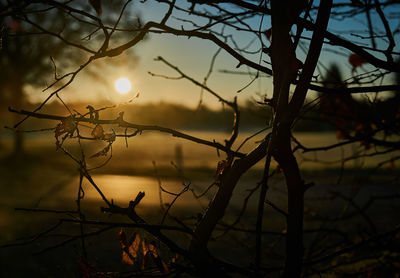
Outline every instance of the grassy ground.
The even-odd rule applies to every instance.
[[[75,209],[78,180],[77,166],[60,151],[55,151],[54,138],[50,132],[47,137],[31,137],[26,144],[26,155],[17,158],[10,155],[10,140],[3,141],[1,153],[0,186],[0,244],[28,241],[31,235],[37,235],[57,223],[59,218],[68,218],[68,215],[18,211],[14,211],[15,207],[30,208]],[[190,178],[185,180],[198,194],[212,182],[217,162],[223,158],[214,150],[167,136],[149,134],[130,139],[127,148],[123,140],[114,144],[111,162],[94,172],[94,177],[107,195],[120,205],[125,205],[140,191],[146,191],[146,196],[138,211],[148,222],[159,223],[161,216],[158,185],[159,178],[166,189],[177,192],[183,188],[180,174],[171,163],[180,164],[183,168],[184,175]],[[370,233],[368,223],[361,217],[352,218],[345,222],[324,222],[317,219],[318,215],[335,216],[356,210],[350,203],[332,194],[333,190],[347,196],[355,196],[355,201],[362,206],[373,196],[394,195],[400,193],[398,183],[388,182],[398,174],[398,169],[384,169],[367,178],[369,172],[378,160],[362,160],[346,163],[347,168],[343,173],[334,161],[355,151],[354,146],[335,152],[330,151],[317,155],[299,156],[304,178],[316,184],[306,194],[305,228],[309,230],[321,227],[338,229],[344,233],[348,233],[352,241],[356,241],[360,230],[366,229],[365,234]],[[40,254],[35,253],[64,241],[70,236],[79,234],[79,226],[63,224],[49,235],[27,244],[0,249],[0,277],[25,277],[28,272],[30,277],[77,277],[78,262],[82,255],[81,243],[77,240]],[[112,229],[88,240],[86,246],[91,261],[100,270],[133,270],[127,266],[121,264],[118,236],[119,229]],[[232,231],[226,234],[223,230],[218,230],[210,246],[214,253],[222,257],[229,253],[229,259],[237,264],[248,265],[252,261],[255,248],[254,235]],[[262,170],[262,162],[243,177],[235,192],[223,222],[227,224],[234,222],[241,211],[243,200],[260,179]],[[400,208],[398,199],[377,201],[366,211],[381,233],[399,224],[397,213]],[[103,203],[86,181],[84,185],[86,195],[83,205],[88,218],[109,221],[128,221],[123,218],[101,214],[99,208]],[[195,216],[203,210],[207,203],[207,197],[199,203],[188,191],[170,212],[181,217]],[[267,264],[276,266],[280,260],[284,245],[283,236],[267,235],[263,238],[266,246],[264,257]],[[268,198],[281,209],[286,210],[285,188],[281,174],[271,179]],[[284,232],[284,217],[266,205],[263,230],[274,232]],[[257,191],[249,200],[249,205],[238,227],[253,229],[256,215]],[[298,134],[308,146],[319,146],[335,142],[335,137],[331,134],[314,135]],[[93,142],[84,146],[89,156],[103,149],[104,143]],[[216,139],[222,143],[224,135],[219,133],[198,133],[199,137]],[[101,165],[106,158],[87,159],[90,167]],[[313,234],[306,234],[306,243],[309,247],[318,238]],[[182,244],[187,244],[188,238],[177,233],[174,238]],[[256,138],[242,150],[250,150],[260,138]],[[73,154],[79,155],[79,151],[72,145],[65,144]],[[88,226],[87,232],[97,231],[100,227]],[[316,166],[315,158],[329,162]],[[154,173],[153,160],[157,166],[158,178]],[[164,195],[163,203],[173,200]],[[179,153],[178,147],[182,153],[182,163]],[[329,238],[322,238],[321,241],[329,241]],[[193,218],[187,223],[195,223]],[[215,187],[208,196],[215,192]]]

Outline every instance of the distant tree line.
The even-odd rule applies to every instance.
[[[113,109],[102,112],[103,115],[112,116],[118,115],[120,111],[125,110],[125,118],[134,120],[143,124],[147,124],[165,126],[178,129],[230,132],[232,123],[231,111],[222,107],[219,109],[212,109],[204,104],[198,108],[193,108],[180,104],[162,102],[157,103],[131,104],[128,110],[117,107]],[[266,122],[271,116],[271,110],[255,101],[249,101],[242,105],[241,124],[240,129],[245,132],[252,131],[263,128]],[[324,120],[318,108],[316,108],[304,113],[300,120],[295,123],[294,130],[302,132],[335,131],[335,126]],[[58,113],[65,110],[61,103],[53,102],[45,108],[50,113]],[[51,121],[34,121],[30,127],[34,129],[41,128],[48,128],[55,124]],[[82,103],[76,103],[70,106],[80,111],[84,111],[87,107]],[[101,102],[93,106],[99,108],[111,105],[105,102]],[[36,103],[25,106],[30,106],[35,107]]]

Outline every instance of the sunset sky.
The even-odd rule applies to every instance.
[[[137,103],[155,102],[162,101],[179,103],[194,107],[198,104],[200,97],[200,89],[186,80],[167,80],[149,75],[147,71],[170,76],[178,76],[175,72],[162,63],[154,61],[157,56],[161,56],[181,69],[185,73],[199,81],[207,74],[212,57],[218,48],[210,42],[194,38],[190,39],[162,34],[152,34],[147,40],[137,45],[133,51],[138,60],[136,60],[126,53],[116,58],[117,65],[107,66],[108,60],[97,61],[90,66],[94,68],[98,67],[102,73],[99,78],[94,78],[87,74],[80,74],[71,86],[61,94],[66,101],[90,101],[101,99],[116,103],[127,101],[138,93],[140,93]],[[251,80],[250,76],[229,74],[218,72],[222,70],[234,70],[242,72],[248,70],[244,65],[237,69],[237,61],[222,50],[216,60],[213,73],[208,81],[208,85],[222,96],[232,100],[234,96],[238,96],[239,102],[244,102],[250,98],[257,98],[257,94],[272,94],[272,78],[260,78],[240,93],[236,91],[246,86]],[[358,18],[346,18],[340,21],[331,20],[329,29],[336,33],[340,30],[347,30],[343,35],[353,41],[359,40],[355,35],[359,29],[365,29],[366,23],[365,17]],[[168,7],[164,4],[146,3],[145,4],[137,3],[131,7],[132,13],[139,14],[143,22],[151,20],[160,20]],[[337,48],[345,56],[333,55],[329,52],[324,51],[321,55],[320,64],[327,66],[332,62],[338,63],[342,69],[345,77],[350,77],[350,66],[347,60],[349,53]],[[129,93],[122,95],[117,93],[114,87],[115,81],[122,76],[128,78],[132,84],[132,89]],[[270,28],[270,19],[258,17],[247,21],[254,26],[259,26],[262,19],[262,30]],[[228,30],[234,34],[239,45],[246,45],[252,37],[244,33]],[[47,94],[41,92],[40,87],[29,91],[32,101],[40,101]],[[214,108],[222,107],[214,98],[205,93],[202,102]],[[190,25],[171,19],[167,22],[170,26],[179,28],[183,26],[189,28]],[[373,24],[381,30],[381,24],[378,16],[373,16]],[[245,56],[256,62],[261,58],[259,53]],[[399,26],[400,18],[390,20],[390,25],[394,28]],[[298,50],[297,54],[299,59],[304,61],[305,55]],[[255,41],[251,50],[258,50],[259,46]],[[378,46],[383,49],[387,44],[383,44],[378,42]],[[264,53],[261,60],[269,60]],[[362,68],[366,70],[373,68],[367,65]],[[390,78],[386,78],[386,82],[390,83]],[[304,33],[309,37],[311,33]],[[397,45],[395,51],[400,49]],[[135,18],[131,16],[130,20]]]

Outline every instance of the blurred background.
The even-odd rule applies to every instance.
[[[62,83],[45,90],[56,77],[74,70],[89,57],[76,49],[68,48],[53,36],[32,36],[33,27],[10,16],[2,18],[2,46],[0,58],[0,196],[0,245],[10,247],[0,249],[0,277],[24,277],[28,272],[31,277],[78,277],[77,265],[82,253],[78,240],[79,226],[58,222],[74,215],[79,185],[79,166],[56,146],[55,130],[60,121],[30,118],[16,128],[12,127],[25,116],[10,112],[9,108],[33,111]],[[233,119],[231,110],[186,80],[177,81],[151,76],[148,72],[176,77],[176,72],[153,59],[161,55],[201,82],[209,70],[213,54],[219,50],[200,40],[175,39],[170,41],[167,34],[157,36],[150,35],[139,48],[112,59],[101,59],[77,76],[74,82],[41,109],[40,113],[63,116],[88,113],[88,104],[96,109],[107,108],[99,112],[100,119],[116,119],[123,111],[125,121],[137,124],[167,127],[207,140],[222,143],[230,137]],[[322,148],[322,151],[296,152],[304,179],[315,184],[306,194],[305,229],[338,229],[345,227],[351,242],[356,242],[369,233],[389,230],[398,224],[399,199],[400,194],[398,150],[388,152],[356,142],[325,150],[324,147],[340,143],[346,138],[345,130],[349,129],[348,111],[370,123],[369,96],[322,99],[316,92],[310,92],[305,109],[293,129],[294,147],[298,141],[307,148]],[[119,136],[104,155],[95,155],[107,148],[110,143],[100,140],[88,140],[79,145],[76,138],[67,138],[63,145],[70,154],[79,157],[83,149],[94,180],[106,196],[117,204],[125,207],[141,190],[147,194],[138,207],[138,213],[151,222],[158,223],[173,197],[160,191],[160,184],[168,191],[179,192],[189,184],[191,188],[176,201],[170,212],[193,225],[198,214],[202,213],[218,187],[213,187],[201,198],[197,197],[214,183],[218,162],[226,158],[215,149],[155,131],[145,131],[127,139]],[[229,100],[237,96],[241,113],[240,134],[233,147],[245,153],[256,147],[269,131],[265,128],[271,117],[271,110],[263,101],[272,95],[272,78],[262,76],[246,87],[253,77],[241,74],[229,75],[224,70],[237,67],[227,54],[220,53],[214,67],[214,71],[207,84]],[[254,226],[258,196],[256,187],[262,176],[264,162],[260,162],[242,178],[234,193],[229,209],[210,247],[217,254],[226,254],[229,248],[243,250],[230,258],[246,265],[253,260],[248,254],[254,253],[254,234],[240,234],[224,229],[224,224],[239,223],[238,227],[244,229]],[[86,232],[97,236],[87,239],[87,249],[95,265],[105,270],[131,270],[120,262],[119,228],[102,231],[95,225],[88,226]],[[272,233],[266,235],[268,263],[281,260],[283,247],[284,218],[271,207],[266,207],[264,229]],[[101,198],[86,179],[83,183],[85,195],[82,203],[87,219],[128,222],[126,218],[100,213]],[[55,12],[44,19],[39,13],[32,20],[50,29],[65,28],[64,33],[67,39],[87,34],[88,30],[73,24]],[[285,211],[287,202],[285,185],[278,166],[274,162],[271,167],[276,173],[270,181],[268,199]],[[328,88],[332,82],[340,83],[351,69],[345,59],[338,64],[330,63],[334,58],[326,54],[322,59],[329,65],[324,83]],[[388,104],[376,112],[392,111],[382,117],[398,123],[399,93],[388,92],[380,102]],[[138,18],[149,18],[155,14],[144,14],[132,8],[127,26],[134,28]],[[104,132],[122,135],[127,131],[114,125],[103,125]],[[330,237],[319,238],[306,233],[306,244],[312,246],[317,241],[331,241]],[[130,90],[119,89],[114,85],[119,78],[128,78]],[[94,127],[88,124],[80,126],[80,133],[89,138]],[[328,116],[341,109],[346,122],[338,122]],[[104,5],[104,9],[109,11],[103,21],[116,19],[111,6]],[[398,135],[391,135],[384,138],[393,142],[399,141]],[[178,242],[186,244],[188,239],[184,236],[176,236]],[[391,75],[389,79],[399,83],[399,76]],[[335,220],[337,216],[350,215],[339,222]],[[166,7],[160,6],[156,12],[162,14]],[[226,247],[233,240],[238,245]],[[84,4],[84,9],[91,10],[89,4]],[[238,94],[238,90],[244,87],[244,91]],[[170,218],[166,223],[174,223]]]

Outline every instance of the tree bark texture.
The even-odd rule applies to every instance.
[[[291,278],[301,277],[303,250],[303,223],[304,201],[304,182],[301,177],[299,167],[291,147],[291,129],[293,122],[298,115],[306,97],[307,89],[312,77],[322,47],[324,35],[329,18],[332,0],[322,0],[318,12],[317,23],[318,29],[314,31],[308,54],[299,81],[292,98],[289,103],[289,97],[290,83],[297,77],[297,68],[293,67],[297,59],[291,38],[289,33],[293,24],[307,5],[307,1],[301,1],[289,0],[285,1],[271,0],[272,33],[271,52],[271,58],[273,74],[274,92],[273,97],[274,117],[271,144],[268,150],[282,169],[286,182],[288,198],[288,209],[286,243],[286,257],[284,273],[284,277]]]
[[[223,172],[219,189],[202,218],[195,229],[194,234],[195,234],[190,244],[189,251],[194,260],[199,262],[201,264],[207,263],[208,255],[207,244],[214,229],[220,219],[224,216],[226,208],[228,205],[234,189],[241,176],[265,156],[267,141],[264,141],[248,155],[243,158],[234,161],[232,165]]]

